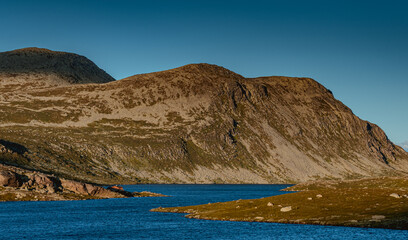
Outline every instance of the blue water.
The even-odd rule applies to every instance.
[[[321,226],[286,224],[214,221],[191,219],[184,218],[182,214],[149,212],[150,209],[158,207],[177,206],[242,199],[257,198],[281,194],[278,190],[288,185],[129,185],[124,188],[130,191],[148,191],[157,192],[173,196],[165,198],[135,198],[77,201],[45,202],[12,202],[0,203],[0,239],[7,239],[196,239],[306,239],[408,239],[408,231]]]

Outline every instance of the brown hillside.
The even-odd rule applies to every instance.
[[[82,84],[43,88],[3,88],[0,97],[0,136],[5,141],[25,146],[25,152],[3,154],[2,161],[35,169],[53,172],[60,175],[104,183],[159,182],[196,183],[268,183],[297,182],[320,178],[341,179],[390,175],[404,175],[408,170],[408,153],[392,143],[378,126],[356,117],[349,108],[333,97],[332,93],[314,80],[307,78],[276,77],[246,78],[219,66],[206,64],[192,64],[171,70],[137,75],[117,81],[101,84]]]

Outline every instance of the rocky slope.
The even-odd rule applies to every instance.
[[[165,195],[147,192],[130,192],[123,190],[123,188],[116,186],[105,188],[91,184],[78,182],[57,177],[52,175],[20,168],[0,164],[0,201],[38,201],[61,200],[73,200],[96,199],[114,198],[137,197],[164,196]]]
[[[33,169],[50,172],[60,176],[101,183],[170,182],[207,183],[266,183],[297,182],[320,178],[336,178],[340,179],[387,175],[405,175],[408,170],[408,153],[392,143],[378,126],[355,116],[350,109],[334,98],[332,93],[314,80],[307,78],[273,77],[247,78],[218,66],[206,64],[192,64],[178,68],[160,72],[136,75],[122,80],[101,84],[75,84],[32,88],[22,87],[17,80],[15,86],[0,88],[0,142],[3,146],[0,161]],[[0,77],[0,83],[11,80]]]

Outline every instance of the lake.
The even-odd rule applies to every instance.
[[[172,197],[154,198],[134,198],[76,201],[44,202],[8,202],[0,203],[0,239],[7,239],[196,239],[320,239],[408,239],[408,231],[380,229],[373,229],[287,224],[214,221],[183,218],[183,214],[149,212],[151,208],[202,204],[213,202],[266,197],[286,193],[278,191],[290,185],[128,185],[123,187],[129,191],[150,191],[168,195]]]

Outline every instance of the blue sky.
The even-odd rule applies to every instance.
[[[248,77],[278,75],[312,77],[334,92],[335,97],[351,108],[356,115],[379,125],[395,143],[401,144],[408,140],[408,39],[408,4],[403,1],[294,1],[178,1],[146,1],[103,0],[93,1],[0,1],[0,51],[35,46],[85,55],[117,79],[136,74],[168,69],[191,63],[205,62],[220,65]]]

